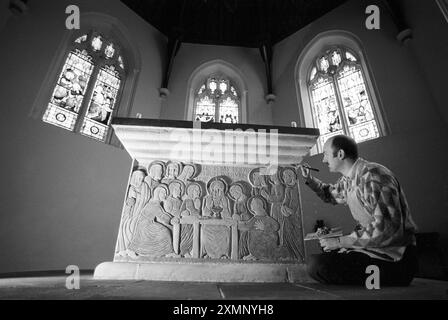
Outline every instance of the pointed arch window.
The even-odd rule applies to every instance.
[[[240,96],[237,90],[230,80],[224,77],[211,76],[204,82],[196,92],[194,103],[194,113],[193,118],[195,121],[208,122],[233,123],[240,123],[241,116],[240,107]]]
[[[65,62],[59,75],[46,110],[43,117],[43,121],[74,132],[78,132],[91,138],[104,142],[108,140],[111,134],[110,125],[112,117],[116,112],[125,76],[125,66],[120,47],[112,40],[95,31],[92,31],[77,38],[71,46]]]
[[[372,97],[368,89],[359,58],[355,53],[344,47],[338,46],[326,50],[317,56],[310,67],[308,75],[308,89],[311,103],[314,126],[319,128],[321,135],[318,142],[318,151],[322,150],[323,145],[328,138],[340,134],[351,136],[355,141],[360,142],[378,138],[380,134],[378,123],[378,118],[373,107]]]

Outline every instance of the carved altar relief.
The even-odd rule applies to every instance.
[[[173,254],[172,235],[171,233],[172,227],[170,223],[171,218],[170,214],[166,212],[163,206],[164,203],[168,194],[168,189],[166,185],[161,184],[155,188],[153,196],[144,208],[139,217],[128,251],[130,256],[136,257],[136,255],[143,256],[156,257],[169,256]]]
[[[170,161],[166,163],[166,169],[164,178],[162,179],[162,183],[168,184],[172,181],[176,179],[182,171],[182,165],[180,162]]]
[[[183,167],[182,173],[179,175],[177,179],[182,181],[185,183],[187,183],[189,181],[193,181],[194,177],[196,177],[199,173],[199,166],[191,164],[185,164]]]
[[[148,165],[148,175],[145,179],[145,181],[149,186],[152,192],[159,184],[160,184],[165,171],[165,163],[161,161],[155,161]]]
[[[201,246],[202,252],[201,256],[208,258],[229,258],[230,254],[230,231],[228,226],[220,224],[218,220],[217,223],[203,225],[201,229],[202,248]],[[219,178],[212,178],[208,184],[208,195],[204,198],[202,214],[204,218],[219,220],[231,220],[230,204],[226,194],[228,187],[224,180]]]
[[[285,187],[285,197],[281,206],[281,211],[283,218],[282,224],[283,226],[283,245],[288,249],[290,256],[295,259],[304,260],[303,240],[303,236],[299,237],[296,235],[303,235],[302,224],[302,220],[300,208],[300,203],[297,176],[294,170],[290,168],[286,168],[282,170],[282,180]]]
[[[251,171],[250,170],[249,176],[248,178],[253,188],[252,191],[252,195],[257,196],[261,196],[267,200],[267,197],[270,191],[269,186],[266,180],[266,175],[264,175],[261,171],[262,168],[256,168]]]
[[[259,196],[254,196],[249,199],[248,204],[250,210],[253,216],[250,220],[238,223],[238,229],[248,231],[247,246],[249,253],[249,255],[243,257],[244,260],[272,260],[279,256],[278,252],[280,248],[277,246],[279,225],[277,221],[268,216],[266,200]]]
[[[270,187],[268,188],[269,192],[262,191],[266,200],[270,203],[270,216],[274,219],[279,223],[279,228],[278,232],[279,236],[279,245],[283,247],[283,237],[284,217],[281,212],[281,208],[285,195],[285,187],[280,180],[281,170],[279,170],[273,174],[269,176]]]
[[[202,204],[201,197],[202,193],[201,186],[197,183],[193,182],[188,185],[185,198],[183,201],[181,208],[181,217],[190,217],[194,218],[199,219],[201,215],[201,210]],[[181,225],[180,244],[179,250],[182,257],[190,258],[193,257],[193,243],[194,231],[193,224],[186,223]]]
[[[182,198],[185,193],[185,185],[182,181],[178,180],[173,180],[168,184],[169,194],[164,203],[164,208],[171,216],[176,217],[180,217],[181,212]]]
[[[202,166],[172,162],[155,161],[148,165],[147,174],[144,169],[135,170],[132,174],[117,241],[116,259],[128,259],[142,261],[160,258],[228,259],[245,261],[252,260],[270,261],[291,260],[303,261],[304,255],[303,234],[296,172],[291,168],[279,167],[276,173],[265,176],[266,168],[221,168],[214,166]],[[230,175],[218,175],[220,171]]]
[[[128,190],[126,202],[119,230],[117,242],[116,253],[119,255],[124,256],[127,254],[127,250],[130,243],[141,211],[149,199],[151,195],[149,186],[144,181],[146,173],[141,170],[137,170],[132,173],[130,184]]]
[[[249,211],[247,207],[247,202],[248,198],[244,191],[244,186],[240,183],[235,183],[230,186],[229,193],[230,198],[234,201],[233,212],[233,219],[244,222],[250,220],[253,216]],[[242,258],[249,255],[248,240],[249,234],[247,230],[240,230],[238,235],[239,237],[239,247],[238,258]]]

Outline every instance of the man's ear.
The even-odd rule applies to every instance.
[[[340,160],[344,160],[346,156],[345,155],[345,151],[342,149],[339,150],[337,155]]]

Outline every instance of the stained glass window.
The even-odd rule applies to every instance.
[[[109,135],[109,128],[113,113],[116,108],[116,102],[119,96],[124,70],[123,58],[119,53],[120,49],[112,42],[96,33],[92,32],[76,39],[70,51],[57,81],[44,116],[43,121],[71,131],[80,133],[101,141],[106,141]],[[103,46],[104,42],[108,45]]]
[[[210,77],[205,83],[201,85],[196,94],[193,119],[196,121],[207,122],[234,123],[240,123],[240,102],[238,92],[229,80],[224,77]]]
[[[309,87],[314,124],[320,131],[321,135],[318,142],[318,149],[322,150],[323,145],[328,138],[340,134],[345,134],[350,136],[358,142],[374,139],[380,136],[377,121],[372,104],[372,100],[366,85],[364,76],[358,59],[355,54],[342,47],[338,47],[326,51],[318,57],[310,68]]]

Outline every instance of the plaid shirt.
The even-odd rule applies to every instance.
[[[314,177],[305,182],[318,196],[326,202],[334,204],[347,204],[349,191],[355,192],[354,201],[359,202],[350,207],[354,218],[367,217],[358,221],[358,225],[351,234],[340,238],[343,247],[342,251],[359,251],[377,259],[397,261],[401,259],[407,246],[415,243],[415,234],[417,228],[411,217],[405,195],[397,179],[390,170],[379,164],[365,161],[364,159],[358,158],[347,176],[343,176],[333,185],[323,183]],[[352,212],[358,210],[364,212]]]

